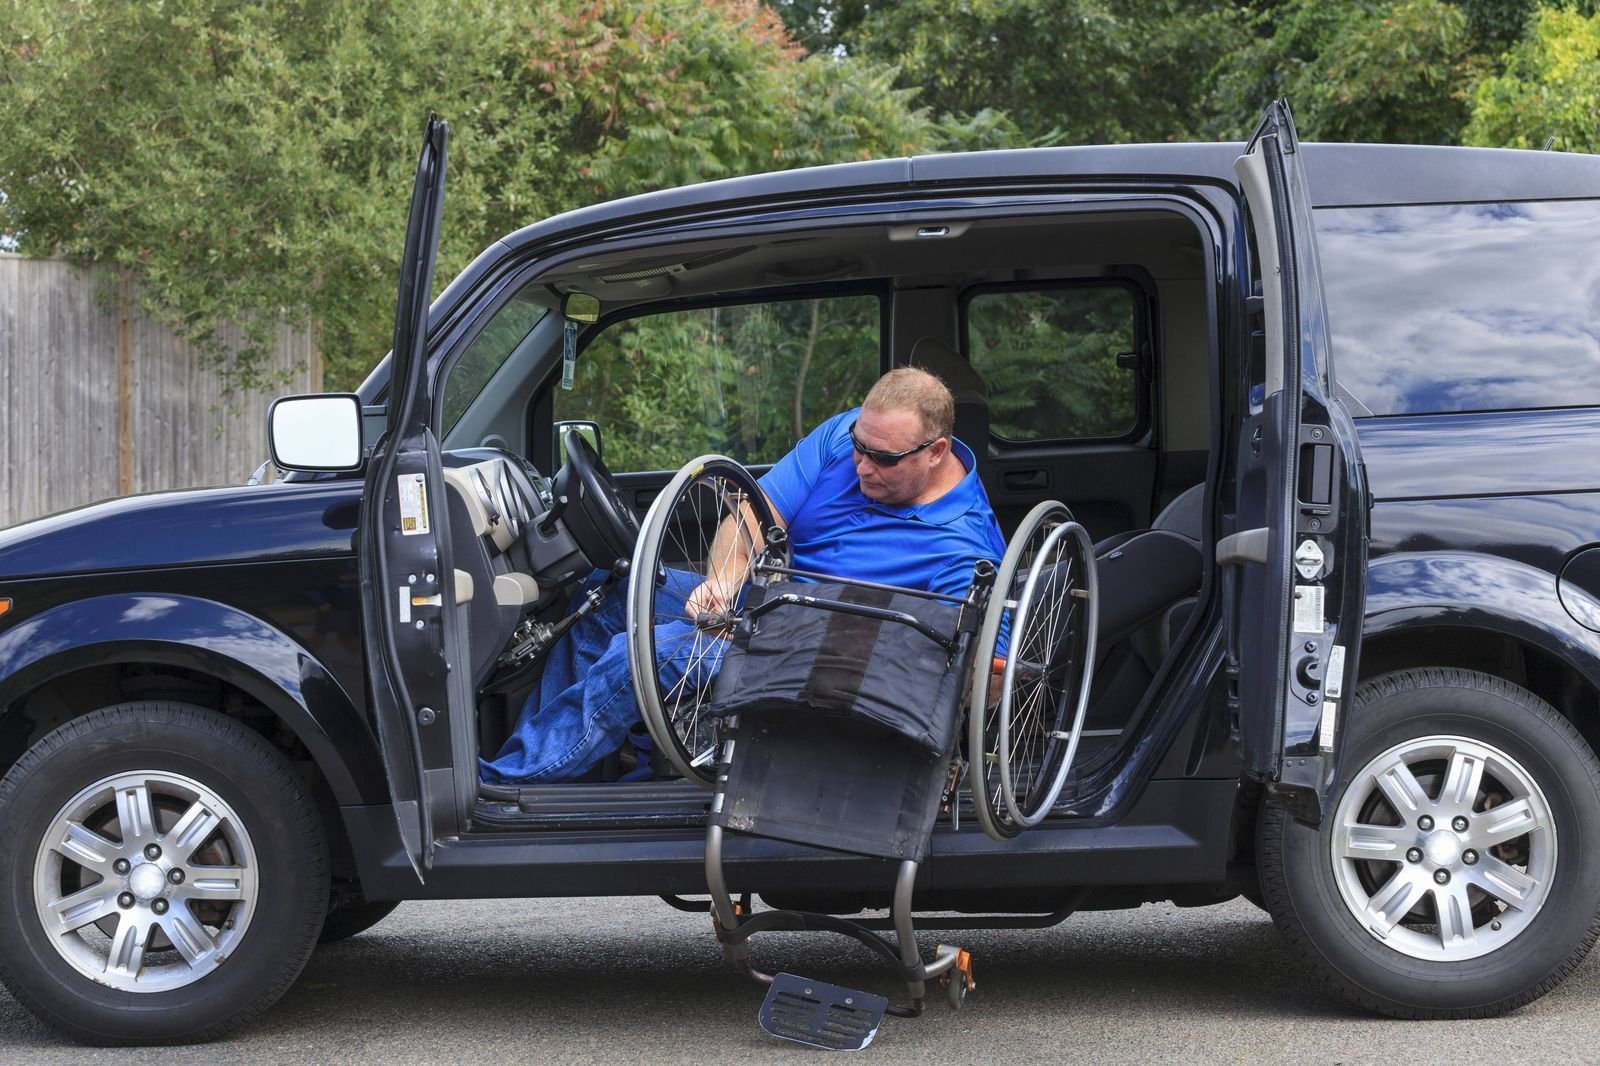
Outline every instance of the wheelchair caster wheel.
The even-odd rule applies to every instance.
[[[956,963],[939,978],[940,982],[944,987],[947,1001],[952,1010],[960,1010],[964,1004],[968,995],[976,986],[972,974],[972,964],[970,954],[965,950],[958,947],[940,945],[936,950],[936,959],[951,955],[956,955]]]

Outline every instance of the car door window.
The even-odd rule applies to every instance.
[[[1001,439],[1022,442],[1050,439],[1125,437],[1135,432],[1141,422],[1137,370],[1119,363],[1118,355],[1138,351],[1138,313],[1142,296],[1135,287],[1121,283],[1078,284],[976,291],[964,302],[965,342],[969,359],[988,385],[992,435]]]
[[[572,389],[555,391],[553,409],[556,420],[593,420],[603,427],[606,464],[616,471],[670,470],[701,453],[721,453],[751,466],[775,462],[822,419],[858,404],[879,374],[881,341],[880,299],[872,295],[848,295],[812,299],[717,305],[626,319],[609,325],[582,351]]]
[[[443,436],[447,437],[481,393],[489,381],[550,310],[540,302],[543,295],[531,286],[512,297],[477,335],[450,369],[443,388],[441,425]]]

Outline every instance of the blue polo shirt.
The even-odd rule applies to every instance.
[[[848,429],[859,415],[859,408],[832,417],[810,433],[760,480],[761,486],[787,524],[794,568],[954,595],[964,595],[971,582],[974,564],[981,558],[998,564],[1006,548],[985,492],[977,476],[974,455],[966,444],[954,439],[954,452],[967,471],[961,482],[934,502],[911,506],[891,506],[876,502],[861,492]]]

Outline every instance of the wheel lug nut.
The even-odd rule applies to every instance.
[[[127,859],[120,858],[114,861],[113,866],[114,872],[119,875],[125,875],[131,870],[131,865]]]
[[[184,871],[175,868],[170,871],[168,875],[169,882],[175,885],[179,885],[183,883],[185,879]]]
[[[1457,816],[1452,821],[1452,828],[1458,832],[1463,832],[1467,830],[1469,822],[1464,816]]]
[[[1462,856],[1462,861],[1467,865],[1473,865],[1477,863],[1479,858],[1478,854],[1475,850],[1467,849]]]
[[[1443,885],[1448,883],[1450,879],[1450,875],[1448,871],[1442,869],[1435,871],[1434,879],[1438,884]]]
[[[129,892],[120,893],[117,899],[118,905],[124,909],[131,908],[136,902],[135,897]]]
[[[1425,832],[1434,829],[1434,821],[1430,816],[1424,815],[1418,819],[1418,827]]]
[[[1407,851],[1406,856],[1407,860],[1412,863],[1419,863],[1423,857],[1421,849],[1413,847]]]
[[[151,843],[144,848],[144,854],[146,858],[152,861],[158,860],[161,855],[161,849],[157,844]]]
[[[166,913],[168,909],[168,902],[163,898],[157,898],[152,903],[152,909],[156,914],[161,915]]]

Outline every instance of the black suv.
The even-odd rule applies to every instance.
[[[497,751],[538,672],[528,666],[574,608],[571,591],[591,569],[626,555],[605,512],[647,506],[685,459],[718,451],[760,471],[824,416],[851,407],[885,367],[928,364],[956,391],[958,424],[1006,533],[1041,499],[1060,498],[1098,541],[1100,639],[1082,751],[1049,818],[1008,842],[985,837],[960,798],[938,826],[916,887],[916,907],[994,919],[1247,896],[1270,911],[1314,975],[1363,1006],[1401,1017],[1474,1017],[1506,1012],[1545,993],[1586,955],[1600,920],[1600,483],[1591,452],[1600,436],[1600,159],[1560,153],[1299,143],[1280,103],[1250,143],[1077,147],[882,160],[720,181],[585,208],[529,226],[492,245],[427,306],[444,169],[444,129],[431,123],[414,191],[393,352],[355,395],[281,400],[270,419],[278,482],[114,500],[0,531],[0,979],[41,1018],[89,1041],[181,1041],[213,1036],[275,1001],[318,943],[365,930],[405,898],[703,894],[707,791],[627,745],[582,782],[517,788],[480,785],[476,757]],[[728,839],[729,887],[779,905],[845,915],[888,902],[882,861],[759,839]],[[614,474],[566,459],[574,430],[598,444]]]

